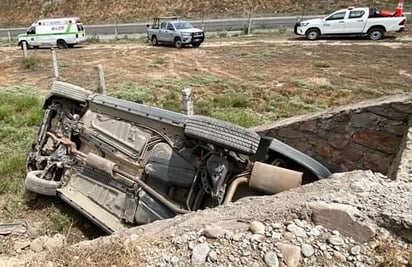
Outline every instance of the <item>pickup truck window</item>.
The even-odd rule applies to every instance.
[[[347,11],[342,11],[344,12],[339,12],[332,15],[325,19],[328,20],[339,20],[344,19],[346,12]]]
[[[350,11],[349,15],[349,19],[362,18],[365,13],[365,11],[361,10],[353,10],[355,11]]]
[[[167,26],[167,30],[175,31],[174,30],[174,28],[172,24],[170,23],[168,23]]]
[[[188,22],[177,22],[179,23],[174,23],[174,24],[177,30],[178,29],[190,29],[194,27]]]
[[[166,29],[167,22],[166,24],[166,22],[162,22],[160,26],[160,29]]]

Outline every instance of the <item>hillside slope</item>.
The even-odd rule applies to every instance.
[[[300,14],[305,4],[305,12],[312,13],[327,12],[335,9],[341,6],[356,5],[372,5],[380,8],[392,10],[396,8],[397,0],[383,0],[379,1],[373,0],[366,1],[358,0],[347,1],[337,0],[322,0],[318,1],[300,0],[242,0],[238,1],[230,0],[208,0],[202,1],[168,0],[164,1],[156,0],[140,0],[142,1],[128,0],[117,1],[109,0],[70,0],[0,0],[0,26],[27,26],[35,20],[44,17],[78,16],[82,18],[85,23],[114,23],[117,17],[119,22],[145,21],[150,17],[157,15],[170,15],[174,14],[186,17],[199,18],[203,16],[208,17],[221,17],[237,15],[245,15],[252,7],[255,14],[261,14],[272,15],[279,13]],[[412,0],[405,0],[405,9],[412,7]]]

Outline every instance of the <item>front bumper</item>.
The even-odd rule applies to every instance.
[[[302,28],[300,23],[296,23],[294,26],[294,33],[297,35],[305,35],[305,30],[303,27]]]
[[[201,43],[204,41],[204,33],[198,34],[200,33],[193,33],[190,35],[186,35],[182,36],[182,43],[184,44]]]

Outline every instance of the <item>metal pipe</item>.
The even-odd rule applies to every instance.
[[[190,211],[178,208],[171,202],[164,197],[159,193],[152,188],[141,180],[126,172],[121,170],[116,166],[115,166],[113,170],[113,171],[130,179],[138,184],[141,188],[154,197],[164,205],[173,211],[178,214],[182,214],[189,213]]]
[[[228,190],[224,201],[223,204],[227,204],[231,202],[236,191],[239,185],[240,184],[244,183],[248,183],[249,181],[248,177],[242,176],[243,177],[236,178],[230,185]]]

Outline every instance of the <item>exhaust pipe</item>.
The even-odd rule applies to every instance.
[[[259,162],[255,162],[251,174],[249,181],[249,186],[254,189],[261,192],[268,194],[274,194],[297,187],[302,184],[302,179],[303,173]]]

